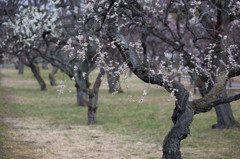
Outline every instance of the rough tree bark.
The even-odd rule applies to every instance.
[[[226,104],[222,104],[215,107],[217,118],[217,124],[213,124],[212,127],[212,128],[216,128],[227,129],[234,127],[239,127],[240,125],[235,119],[233,115],[230,103],[224,103]],[[195,78],[193,74],[192,76],[192,80],[194,80],[195,85],[198,87],[202,97],[204,97],[208,92],[206,88],[205,89],[205,85],[199,78]],[[227,96],[226,86],[222,91],[219,97],[220,98],[226,98]]]
[[[87,100],[87,96],[86,92],[84,92],[78,84],[75,84],[75,85],[77,92],[77,105],[80,106],[87,106],[88,104]]]
[[[51,86],[56,86],[57,85],[56,82],[54,75],[57,73],[58,69],[59,68],[53,67],[52,71],[50,72],[48,76],[50,81]]]
[[[145,64],[141,64],[137,54],[132,49],[128,44],[123,36],[119,33],[117,28],[113,21],[115,20],[109,20],[108,24],[108,36],[111,41],[115,41],[114,45],[115,44],[118,48],[124,59],[127,63],[129,67],[133,72],[136,76],[145,82],[153,84],[157,84],[165,88],[169,92],[175,91],[173,89],[179,90],[174,92],[177,100],[175,109],[172,117],[174,124],[171,130],[166,137],[164,141],[163,148],[163,159],[181,158],[180,145],[181,140],[187,137],[190,132],[189,127],[193,119],[194,114],[193,110],[189,104],[189,94],[182,84],[176,81],[172,80],[172,83],[164,82],[162,74],[154,75],[149,74],[149,67]]]
[[[177,106],[175,109],[172,117],[174,125],[166,137],[165,137],[163,145],[163,154],[162,158],[165,159],[181,159],[180,144],[181,140],[185,139],[190,132],[190,131],[189,127],[193,119],[194,113],[193,109],[189,106],[189,103],[185,103],[188,104],[184,107],[186,107],[184,111],[178,110]],[[179,114],[180,112],[180,116]]]
[[[228,129],[234,127],[240,127],[240,125],[235,119],[233,115],[230,103],[224,103],[226,104],[221,104],[215,107],[217,118],[217,124],[212,125],[212,129],[213,128]],[[227,96],[226,88],[224,88],[221,93],[219,97],[220,98],[226,98]]]
[[[23,62],[19,59],[18,66],[18,74],[21,75],[24,73],[24,66]]]
[[[189,102],[189,94],[182,84],[170,78],[166,81],[163,74],[151,74],[149,69],[154,68],[151,64],[147,65],[139,61],[141,61],[136,53],[128,44],[123,35],[119,32],[119,28],[117,28],[116,17],[111,18],[111,16],[107,21],[108,26],[107,28],[109,40],[115,44],[119,50],[124,59],[127,63],[129,67],[135,74],[135,75],[146,83],[157,84],[165,88],[169,92],[174,93],[176,99],[175,108],[173,113],[172,118],[174,125],[171,130],[166,137],[164,141],[163,148],[163,159],[181,159],[180,144],[181,140],[187,137],[190,132],[189,127],[193,119],[194,114],[206,112],[210,110],[215,106],[223,103],[230,102],[236,99],[240,99],[240,94],[237,96],[233,96],[230,101],[229,97],[223,101],[218,99],[223,89],[226,85],[227,78],[228,74],[224,71],[221,71],[218,76],[215,80],[213,86],[206,95],[202,98]],[[106,13],[111,15],[115,13],[114,5],[115,1],[111,0],[108,10]],[[130,0],[125,2],[128,3],[128,8],[131,8],[131,4],[135,4],[136,8],[140,8],[134,0]],[[135,11],[139,16],[143,17],[142,13]],[[121,9],[119,12],[121,13]]]
[[[33,63],[31,63],[30,66],[32,73],[33,71],[34,76],[37,80],[40,86],[42,91],[48,90],[47,89],[46,85],[40,74],[40,70],[38,65]]]
[[[123,93],[123,91],[120,85],[120,77],[119,75],[115,75],[114,72],[115,72],[117,68],[112,70],[108,72],[107,73],[107,78],[109,89],[109,93],[115,93],[115,92],[119,93]]]
[[[88,113],[88,124],[91,125],[97,122],[96,121],[97,116],[96,116],[98,105],[98,94],[99,90],[103,77],[105,73],[106,72],[102,69],[101,69],[99,74],[98,75],[96,79],[93,87],[91,92],[89,96],[89,100]]]
[[[230,103],[226,103],[216,106],[215,108],[217,116],[217,124],[212,125],[212,128],[231,128],[240,125],[235,119],[232,113]],[[225,63],[229,62],[226,60],[229,59],[228,55],[226,51],[223,51],[224,49],[221,43],[220,43],[222,40],[220,36],[214,32],[213,34],[214,40],[215,38],[218,42],[219,41],[216,46],[214,52],[215,50],[215,55],[217,55],[219,59],[220,57]],[[222,12],[221,8],[224,8],[224,3],[223,3],[220,1],[218,1],[215,5],[221,9],[217,10],[217,21],[215,24],[215,28],[219,28],[218,32],[221,33],[225,32],[224,31],[222,26],[224,21],[226,21],[226,19],[224,17],[225,12]],[[225,66],[222,66],[218,59],[214,59],[213,61],[213,65],[214,64],[223,70],[225,69]],[[219,98],[223,98],[227,97],[226,86],[225,87],[222,91]],[[212,72],[215,72],[215,68],[213,68]]]
[[[88,90],[89,86],[87,81],[81,74],[77,76],[79,77],[78,80],[77,80],[75,85],[77,92],[77,105],[80,106],[87,106],[89,105],[88,98],[87,100],[88,96],[87,91],[82,88],[87,88]]]

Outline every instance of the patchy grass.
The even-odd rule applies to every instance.
[[[105,80],[101,88],[99,96],[98,123],[90,128],[96,129],[100,126],[106,133],[110,133],[114,135],[127,135],[134,139],[134,141],[139,141],[143,143],[158,144],[158,151],[160,151],[163,140],[166,135],[173,125],[171,121],[171,116],[174,106],[174,100],[162,89],[155,86],[151,85],[147,95],[142,103],[139,103],[142,97],[143,90],[149,86],[133,76],[121,84],[126,93],[114,95],[109,94]],[[7,91],[6,96],[8,100],[7,108],[3,106],[0,107],[0,112],[7,111],[7,116],[11,118],[17,118],[22,119],[26,122],[30,119],[34,121],[44,120],[51,130],[60,130],[68,127],[85,126],[87,121],[87,108],[76,106],[75,90],[73,82],[69,80],[67,76],[61,73],[56,74],[56,79],[65,81],[67,87],[63,96],[57,93],[57,87],[51,87],[47,78],[50,70],[40,71],[47,84],[48,91],[41,92],[37,83],[29,69],[25,69],[24,75],[18,75],[16,70],[11,69],[1,69],[2,77],[1,85]],[[216,118],[215,111],[213,110],[207,113],[196,115],[191,126],[191,135],[182,142],[182,152],[184,158],[223,159],[240,158],[240,129],[220,130],[215,130],[211,129],[211,125],[216,123]],[[232,107],[235,118],[240,121],[240,102],[233,102]],[[0,134],[0,144],[5,142]],[[71,131],[64,133],[67,137]],[[93,81],[96,75],[90,78]],[[73,90],[70,94],[68,89]],[[128,89],[124,86],[127,85]],[[150,158],[151,154],[147,157]]]

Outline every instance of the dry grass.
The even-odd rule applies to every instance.
[[[19,143],[23,144],[30,144],[33,150],[25,152],[26,148],[22,151],[17,151],[11,152],[17,154],[20,156],[26,156],[39,158],[46,159],[64,159],[69,158],[73,159],[88,158],[100,159],[125,158],[134,158],[138,159],[140,158],[144,159],[149,157],[154,158],[161,156],[161,152],[155,144],[148,144],[140,142],[128,137],[120,135],[115,135],[107,133],[103,131],[101,126],[94,127],[84,126],[71,126],[54,129],[49,126],[46,121],[37,121],[34,119],[29,118],[19,119],[5,118],[5,124],[11,125],[11,129],[7,132],[12,135],[13,140],[18,140]],[[16,146],[13,150],[19,150]]]
[[[48,85],[48,92],[41,92],[37,83],[27,68],[23,76],[19,76],[14,69],[1,69],[1,72],[4,76],[1,81],[1,86],[8,92],[4,95],[8,102],[6,107],[0,109],[6,111],[4,121],[9,127],[5,130],[6,138],[4,146],[8,149],[8,158],[85,158],[145,158],[160,158],[162,141],[172,126],[171,116],[174,105],[174,100],[163,90],[151,85],[151,87],[143,103],[132,102],[130,96],[137,101],[139,101],[144,89],[148,89],[148,85],[143,83],[134,76],[121,85],[126,93],[113,96],[108,94],[107,85],[103,83],[99,96],[98,124],[94,126],[86,126],[86,109],[75,106],[76,100],[73,83],[67,80],[67,85],[74,91],[60,96],[57,93],[57,88],[53,88]],[[239,129],[224,130],[214,130],[209,127],[216,122],[216,116],[214,110],[208,113],[196,115],[191,126],[191,135],[182,142],[182,152],[184,158],[211,159],[223,159],[240,158],[240,133]],[[235,101],[232,105],[233,112],[237,120],[240,121],[240,103]],[[47,73],[51,71],[43,71],[43,78],[47,81]],[[63,79],[62,74],[57,74],[56,79]],[[124,85],[128,85],[128,90]]]

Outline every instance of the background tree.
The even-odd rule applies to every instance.
[[[61,1],[60,3],[51,2],[53,3],[41,4],[37,3],[36,5],[21,8],[19,14],[13,19],[8,20],[6,24],[7,27],[12,34],[11,38],[15,37],[15,42],[14,47],[19,46],[20,53],[28,53],[26,57],[39,56],[51,63],[51,64],[67,74],[73,81],[74,79],[77,92],[77,104],[83,106],[89,106],[88,119],[88,123],[91,124],[96,121],[96,115],[98,96],[98,91],[105,72],[103,69],[100,69],[99,74],[91,90],[90,87],[90,83],[88,79],[89,74],[97,67],[102,68],[99,55],[102,50],[98,46],[99,40],[91,31],[86,29],[92,24],[92,22],[85,24],[77,19],[81,13],[79,10],[78,6],[72,7],[68,7],[72,2]],[[9,36],[5,41],[12,41]],[[79,31],[82,35],[77,35]],[[7,46],[3,44],[2,46]],[[37,78],[36,73],[34,72]]]

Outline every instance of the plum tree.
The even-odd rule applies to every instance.
[[[163,0],[79,0],[77,1],[52,1],[43,5],[26,8],[20,8],[20,12],[12,19],[5,23],[11,33],[5,37],[15,37],[15,42],[12,48],[19,46],[20,51],[39,55],[56,67],[60,69],[75,81],[79,101],[78,105],[88,105],[88,123],[93,124],[96,119],[98,92],[103,76],[107,72],[110,79],[109,83],[116,83],[111,78],[117,78],[128,67],[139,78],[145,82],[158,85],[166,89],[176,100],[172,118],[174,125],[164,140],[163,149],[163,158],[181,158],[180,142],[187,137],[190,132],[190,126],[195,114],[204,113],[215,107],[218,118],[218,123],[212,127],[227,128],[240,125],[233,117],[230,106],[230,102],[240,99],[239,94],[228,97],[226,91],[226,84],[229,79],[240,75],[239,56],[239,37],[235,35],[240,31],[240,2],[233,0],[207,0],[203,1],[195,0],[168,1]],[[180,81],[175,79],[175,74],[188,74],[198,87],[202,97],[198,99],[191,100],[191,94]],[[87,79],[91,71],[98,66],[100,71],[91,90]],[[3,47],[5,43],[9,38],[2,42]]]
[[[102,32],[107,32],[109,42],[114,44],[118,49],[131,70],[141,79],[145,82],[162,86],[170,93],[174,95],[176,99],[176,106],[173,112],[172,118],[174,125],[167,136],[165,138],[163,146],[163,158],[181,158],[180,147],[180,143],[190,132],[189,127],[195,114],[206,112],[219,105],[239,99],[240,94],[229,97],[226,96],[225,88],[227,80],[240,74],[240,68],[238,62],[233,58],[239,55],[239,44],[232,38],[228,34],[221,31],[223,26],[229,28],[232,22],[238,23],[239,13],[239,2],[235,1],[178,1],[167,1],[164,3],[161,1],[135,1],[131,0],[119,1],[112,0],[107,2],[102,2],[103,6],[101,21],[102,26],[100,28]],[[203,94],[202,98],[190,101],[189,97],[189,93],[182,84],[173,78],[173,74],[177,72],[180,73],[188,73],[195,81],[200,81],[202,87],[197,83]],[[143,53],[132,46],[126,32],[130,32],[131,28],[140,34],[142,41],[136,43],[142,44]],[[149,41],[158,41],[160,53],[154,55],[150,47],[145,44]],[[140,59],[141,54],[147,54],[147,62]],[[99,9],[94,8],[92,11],[92,16],[100,15],[94,11]],[[214,26],[207,27],[208,21],[213,21]],[[224,24],[222,19],[226,17],[228,18]],[[238,125],[237,121],[233,121],[234,124]],[[102,7],[101,5],[92,5],[98,7]],[[202,66],[204,60],[206,67]],[[143,36],[141,32],[146,32]],[[165,53],[165,58],[161,58]],[[228,105],[223,105],[225,109]],[[174,56],[179,57],[174,59]]]

